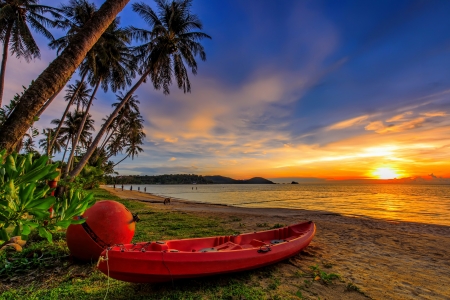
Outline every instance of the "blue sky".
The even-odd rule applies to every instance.
[[[118,171],[123,174],[191,173],[209,175],[219,174],[236,178],[259,176],[270,178],[284,177],[359,178],[372,177],[380,167],[394,170],[398,177],[426,176],[431,173],[449,177],[450,97],[450,1],[274,1],[262,0],[232,1],[196,0],[192,8],[204,24],[204,32],[212,36],[212,40],[204,40],[207,62],[200,62],[197,76],[191,76],[192,92],[186,95],[173,86],[168,97],[148,84],[141,86],[137,93],[144,119],[147,138],[143,153],[133,160],[128,159],[119,165]],[[8,61],[6,82],[5,99],[10,99],[12,95],[38,75],[56,55],[42,38],[36,35],[42,52],[42,59],[29,63],[12,58]],[[115,94],[99,92],[92,111],[97,128],[115,100]],[[61,115],[65,105],[62,93],[37,124],[39,128],[47,127],[50,120]],[[120,15],[122,26],[145,27],[145,23],[131,11],[131,1]],[[55,0],[41,2],[54,5]],[[95,1],[99,7],[103,1]],[[153,1],[145,1],[154,7]]]

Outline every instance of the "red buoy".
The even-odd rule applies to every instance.
[[[135,219],[129,210],[122,204],[118,202],[109,200],[97,201],[91,208],[86,210],[82,217],[87,220],[83,224],[77,225],[70,225],[67,230],[66,239],[68,247],[73,257],[83,261],[92,261],[97,260],[103,250],[107,247],[117,244],[126,244],[131,242],[135,231]]]

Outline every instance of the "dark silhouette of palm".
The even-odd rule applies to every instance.
[[[57,138],[61,144],[64,144],[64,153],[62,161],[64,161],[65,156],[69,146],[69,143],[72,147],[76,147],[75,141],[75,137],[78,132],[78,130],[81,126],[85,113],[75,111],[73,112],[69,112],[60,130],[59,136]],[[90,131],[94,130],[93,123],[94,125],[94,121],[91,117],[91,115],[88,115],[82,131],[80,136],[79,143],[82,147],[88,147],[91,140],[92,133]],[[51,121],[52,124],[59,124],[61,120],[57,119]]]
[[[125,88],[127,84],[131,84],[132,79],[135,73],[135,59],[127,45],[130,40],[128,32],[118,26],[119,23],[117,18],[108,28],[101,37],[88,54],[80,67],[81,74],[88,74],[88,81],[95,87],[85,111],[88,113],[97,90],[100,85],[106,93],[110,86],[115,93],[118,89]],[[69,157],[69,165],[72,160],[75,152],[73,147]],[[74,142],[76,146],[81,132],[78,132]],[[67,168],[66,175],[69,170]]]
[[[129,30],[132,36],[143,44],[134,48],[134,52],[140,61],[139,70],[141,77],[128,92],[105,123],[86,153],[71,173],[72,177],[77,175],[90,158],[102,137],[116,117],[119,112],[141,84],[149,77],[156,89],[163,89],[164,94],[168,94],[170,85],[174,77],[178,87],[185,92],[190,92],[191,88],[186,65],[194,75],[198,72],[195,57],[199,55],[202,60],[206,60],[206,55],[203,47],[199,41],[210,36],[202,32],[192,30],[201,30],[203,26],[198,17],[189,11],[193,0],[175,0],[170,2],[165,0],[156,0],[159,13],[155,13],[146,3],[133,3],[133,10],[139,14],[149,25],[149,29],[141,29],[130,27]]]
[[[42,134],[46,137],[44,138],[39,140],[39,147],[43,149],[45,154],[49,155],[48,156],[61,152],[62,148],[62,144],[60,143],[58,139],[56,139],[56,141],[54,145],[53,146],[51,153],[50,154],[49,147],[51,141],[55,132],[55,130],[50,128],[44,128]]]
[[[67,101],[74,101],[71,103],[76,105],[76,110],[80,112],[80,106],[82,107],[81,111],[83,112],[84,109],[87,105],[90,94],[92,91],[92,89],[89,89],[86,83],[78,80],[76,80],[75,84],[69,84],[67,89],[66,90],[66,94],[64,98]],[[71,99],[74,98],[73,100]]]
[[[140,102],[137,99],[137,95],[132,95],[129,100],[119,112],[117,116],[109,127],[104,140],[99,150],[103,150],[106,145],[114,134],[120,129],[123,122],[129,117],[130,113],[134,112],[139,113],[139,106]],[[116,95],[118,102],[112,104],[113,107],[117,107],[121,102],[125,96],[120,92]],[[101,151],[93,155],[94,159],[101,153]]]
[[[53,35],[47,29],[47,27],[57,27],[60,22],[45,17],[44,14],[49,14],[56,18],[60,18],[60,10],[56,8],[44,5],[39,5],[39,0],[4,0],[0,2],[0,38],[3,43],[3,55],[0,73],[0,108],[2,104],[6,64],[8,56],[8,49],[19,58],[24,58],[28,63],[31,59],[40,58],[40,50],[30,30],[30,26],[35,31],[53,41]]]
[[[116,165],[120,163],[127,158],[131,157],[132,159],[144,150],[140,146],[144,144],[144,139],[146,136],[143,130],[144,126],[143,125],[144,121],[142,117],[139,112],[131,112],[128,117],[121,125],[118,129],[113,136],[113,138],[110,142],[107,147],[108,157],[114,156],[124,151],[126,155],[124,158],[115,164]]]

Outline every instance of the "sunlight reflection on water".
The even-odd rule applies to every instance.
[[[133,191],[139,188],[142,192],[146,186],[148,192],[158,195],[208,203],[217,203],[243,207],[284,208],[328,211],[345,215],[372,217],[384,219],[446,225],[450,226],[450,185],[362,184],[323,184],[293,185],[287,184],[265,185],[216,185],[133,185]],[[126,184],[123,188],[129,190],[130,186]]]

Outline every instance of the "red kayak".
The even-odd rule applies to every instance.
[[[316,228],[314,223],[310,221],[276,229],[232,236],[224,236],[138,243],[134,244],[118,245],[109,248],[103,251],[99,259],[98,268],[104,273],[115,279],[131,282],[143,283],[150,282],[161,282],[184,278],[190,278],[248,270],[279,262],[297,254],[310,243],[315,233]]]

